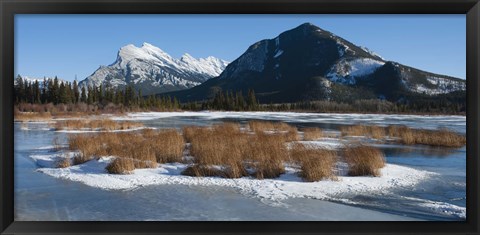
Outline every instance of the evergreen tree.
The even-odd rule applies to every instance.
[[[88,95],[87,96],[87,104],[93,104],[94,100],[94,94],[93,90],[89,85],[87,88]]]
[[[18,103],[22,102],[25,95],[24,88],[24,83],[23,79],[19,74],[16,79],[16,84],[14,87],[15,102]]]
[[[81,90],[81,94],[80,101],[84,103],[88,102],[87,101],[87,97],[85,87],[86,86],[82,86]]]
[[[248,94],[247,100],[248,110],[256,110],[258,106],[258,102],[257,102],[254,90],[250,90],[249,89]]]
[[[38,81],[37,79],[34,83],[33,88],[34,99],[34,103],[38,103],[37,104],[41,103],[41,95],[40,86]]]
[[[73,83],[73,103],[75,103],[79,102],[80,98],[80,93],[78,85],[76,78]]]

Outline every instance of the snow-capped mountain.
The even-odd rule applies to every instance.
[[[101,66],[91,75],[84,80],[80,82],[80,86],[109,86],[113,88],[123,88],[128,85],[132,85],[135,89],[140,90],[145,95],[170,91],[180,90],[194,87],[213,77],[218,76],[225,68],[228,64],[228,62],[214,57],[210,57],[197,59],[188,54],[183,55],[180,59],[176,59],[171,56],[159,48],[144,42],[141,48],[131,44],[123,47],[118,52],[116,61],[110,65],[106,66]]]
[[[201,100],[211,96],[210,92],[218,89],[247,92],[248,89],[254,89],[261,102],[293,102],[305,100],[340,100],[344,97],[356,94],[361,98],[376,98],[381,97],[393,101],[409,96],[446,94],[457,91],[465,91],[466,85],[465,80],[427,72],[389,61],[367,48],[358,46],[334,34],[309,23],[305,23],[293,29],[284,32],[275,38],[262,40],[253,44],[239,57],[228,65],[219,76],[191,89],[171,93],[184,101]]]

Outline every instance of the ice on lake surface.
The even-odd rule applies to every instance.
[[[466,159],[465,148],[451,149],[383,144],[378,145],[387,155],[387,167],[383,169],[384,176],[377,178],[348,177],[338,182],[325,181],[313,183],[301,182],[293,171],[273,180],[240,179],[236,180],[216,178],[201,179],[177,175],[184,165],[178,164],[164,165],[157,169],[139,170],[133,175],[112,177],[102,171],[105,163],[93,161],[70,169],[54,169],[48,167],[52,156],[52,140],[56,137],[65,141],[68,134],[49,130],[48,124],[32,123],[26,127],[15,123],[15,216],[17,220],[464,220],[466,216],[466,177],[465,173]],[[460,133],[466,133],[465,116],[437,116],[345,114],[278,113],[264,112],[176,112],[172,113],[132,113],[125,116],[111,117],[118,120],[135,120],[144,122],[147,127],[162,128],[180,128],[186,125],[209,125],[226,121],[245,122],[252,119],[283,121],[300,127],[317,126],[326,130],[336,131],[341,125],[358,124],[380,125],[401,124],[416,128],[448,128]]]

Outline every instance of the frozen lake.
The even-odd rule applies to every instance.
[[[348,190],[339,190],[335,197],[330,196],[320,200],[309,192],[304,194],[298,193],[293,197],[286,192],[284,197],[258,197],[264,192],[246,193],[236,187],[222,186],[218,184],[189,183],[152,185],[118,190],[108,190],[61,178],[56,178],[38,171],[40,167],[30,156],[35,155],[49,154],[54,137],[66,141],[66,133],[49,130],[48,124],[32,123],[25,125],[15,123],[15,220],[22,220],[275,220],[465,220],[466,186],[466,148],[456,149],[435,148],[424,146],[378,145],[386,154],[387,162],[398,169],[408,169],[432,173],[433,177],[424,177],[413,185],[400,184],[396,187],[382,188],[378,190],[357,190],[363,187],[360,183]],[[463,116],[436,116],[349,114],[270,113],[262,112],[184,112],[182,113],[133,113],[126,116],[111,117],[120,120],[134,120],[143,122],[147,127],[164,128],[180,128],[186,125],[209,125],[226,121],[246,122],[253,119],[283,121],[299,127],[315,126],[334,131],[343,125],[354,124],[386,125],[401,124],[416,128],[425,128],[429,129],[448,128],[460,133],[466,133],[466,122]],[[271,185],[288,188],[288,183]]]

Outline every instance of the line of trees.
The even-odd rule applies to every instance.
[[[149,110],[156,111],[190,110],[194,111],[205,110],[246,111],[289,111],[328,112],[393,113],[422,113],[463,114],[467,111],[465,102],[461,102],[466,95],[462,93],[445,95],[434,98],[420,96],[412,98],[410,102],[392,102],[376,99],[360,99],[344,101],[306,101],[294,103],[270,104],[260,104],[256,98],[254,90],[249,90],[246,95],[242,92],[224,91],[219,91],[209,100],[201,102],[180,103],[175,97],[163,96],[142,96],[141,90],[137,91],[129,85],[123,89],[102,86],[79,86],[76,80],[72,82],[62,81],[57,78],[31,81],[18,76],[15,80],[14,90],[15,94],[15,104],[52,104],[56,105],[65,104],[85,104],[93,106],[95,110],[110,109],[125,111]]]
[[[121,105],[129,108],[134,107],[143,109],[166,110],[175,110],[180,109],[180,104],[176,98],[150,96],[146,98],[142,96],[141,91],[136,91],[133,87],[128,86],[123,89],[116,89],[109,87],[101,86],[79,86],[76,80],[72,82],[64,81],[60,80],[56,77],[52,79],[46,78],[40,82],[38,80],[32,81],[23,78],[19,75],[15,80],[14,88],[15,104],[25,103],[36,104],[46,104],[51,103],[55,105],[60,104],[71,104],[84,103],[90,105],[96,105],[101,108],[109,104]]]
[[[206,101],[202,103],[202,110],[208,110],[212,109],[215,110],[238,111],[251,111],[258,110],[260,106],[258,101],[255,95],[255,90],[249,90],[246,97],[244,97],[242,92],[238,91],[237,92],[229,91],[223,92],[221,91],[216,93],[213,99]]]

